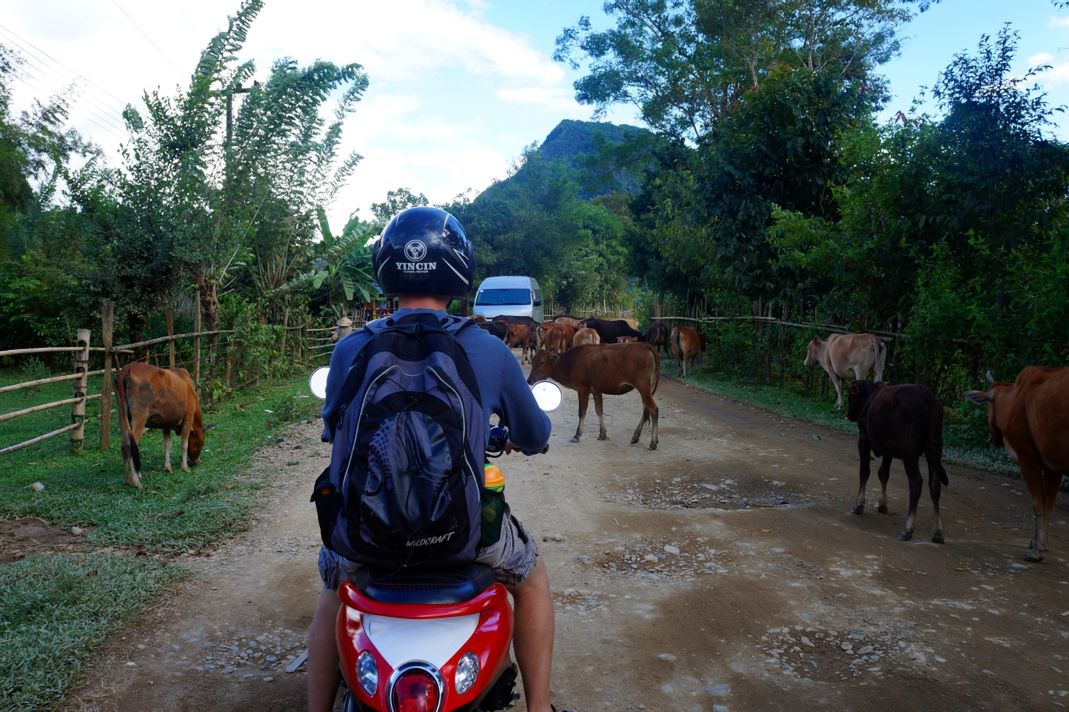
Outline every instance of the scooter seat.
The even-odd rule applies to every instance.
[[[357,569],[354,583],[360,592],[371,599],[384,603],[409,604],[454,604],[470,600],[494,584],[496,580],[491,568],[482,564],[472,563],[446,569],[384,569],[365,567]]]

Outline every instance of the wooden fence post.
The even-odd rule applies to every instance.
[[[104,350],[104,372],[102,378],[100,406],[101,423],[100,446],[102,450],[108,448],[110,443],[111,409],[112,381],[112,358],[114,315],[114,301],[107,300],[103,302],[102,315],[102,339]]]
[[[288,305],[284,310],[284,315],[280,349],[281,361],[286,362],[286,351],[288,331],[288,326],[290,309]]]
[[[343,316],[336,321],[337,333],[337,340],[340,341],[345,336],[352,332],[352,327],[353,323],[348,317]]]
[[[73,404],[72,411],[72,423],[78,425],[71,432],[70,437],[71,449],[76,451],[81,449],[84,439],[85,403],[88,377],[89,343],[92,333],[87,329],[77,329],[77,344],[81,350],[74,352],[74,370],[82,375],[74,382],[73,397],[80,399]]]
[[[193,322],[193,330],[196,335],[193,339],[193,379],[195,384],[199,387],[200,383],[200,349],[201,339],[200,335],[201,327],[201,295],[199,287],[195,291]]]
[[[174,338],[174,311],[171,307],[166,310],[166,324],[167,334],[170,338],[168,342],[169,350],[169,368],[176,368],[176,348]]]

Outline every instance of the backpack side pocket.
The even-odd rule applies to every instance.
[[[486,488],[481,488],[481,516],[480,539],[477,548],[482,549],[495,545],[500,540],[502,523],[510,514],[510,510],[503,493]]]
[[[310,501],[315,504],[323,545],[333,550],[332,541],[334,530],[343,507],[343,497],[330,482],[330,469],[328,466],[317,479],[314,488]]]

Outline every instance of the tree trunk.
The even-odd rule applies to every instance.
[[[207,331],[218,331],[220,327],[220,309],[218,295],[218,285],[209,277],[198,277],[197,283],[201,291],[201,302],[203,315]],[[212,334],[209,338],[208,367],[209,374],[213,371],[218,347],[218,334]]]

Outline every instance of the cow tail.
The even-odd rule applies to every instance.
[[[876,372],[875,376],[877,381],[882,381],[883,379],[887,353],[887,343],[877,337],[876,362]]]
[[[681,341],[681,331],[677,330],[671,334],[671,349],[673,357],[678,360],[683,359],[683,353]]]
[[[925,452],[929,470],[929,477],[935,474],[944,486],[949,486],[948,476],[941,462],[943,449],[942,424],[942,408],[935,402],[929,409],[929,425],[928,440]]]
[[[651,350],[653,353],[655,361],[655,366],[651,391],[651,394],[655,393],[659,385],[661,361],[659,352],[656,348],[651,346]]]
[[[124,377],[116,379],[116,389],[118,401],[117,406],[119,417],[121,444],[124,460],[131,457],[136,472],[141,472],[140,452],[137,444],[131,434],[131,424],[132,416],[126,396],[126,391],[129,374],[120,374]]]

